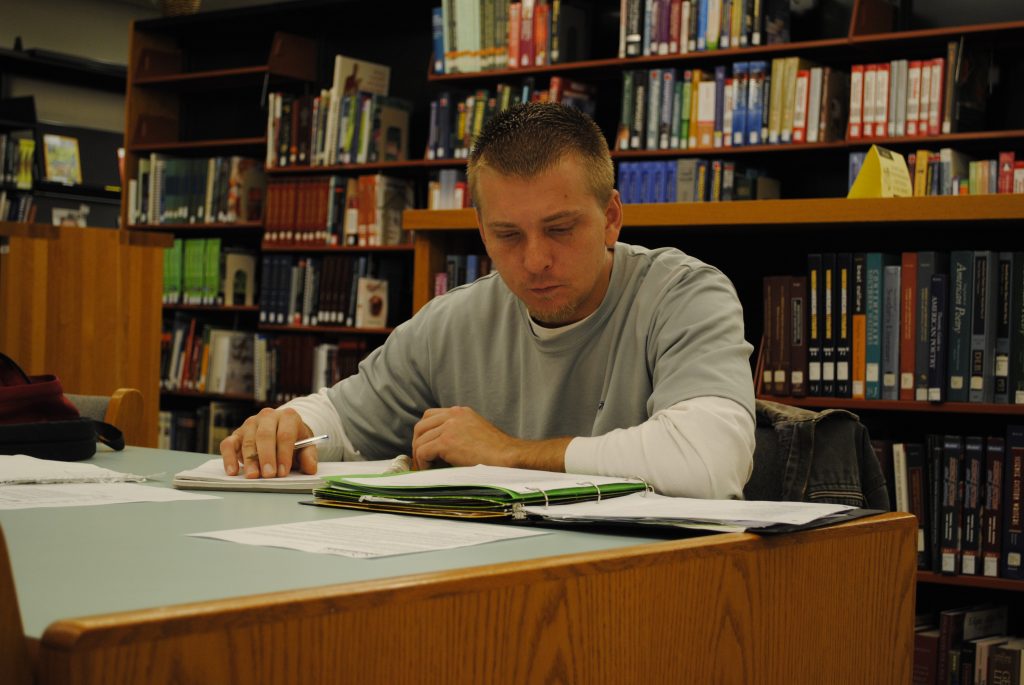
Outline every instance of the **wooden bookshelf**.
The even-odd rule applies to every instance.
[[[392,332],[393,328],[375,328],[340,326],[324,325],[311,326],[300,325],[258,324],[258,330],[266,332],[299,333],[316,333],[350,335],[381,335],[386,336]]]
[[[420,171],[426,169],[455,168],[465,166],[466,159],[412,159],[408,160],[314,166],[305,165],[283,166],[270,167],[267,171],[268,175],[275,176],[332,174],[337,173],[361,173],[381,171]]]
[[[170,304],[166,303],[162,306],[164,310],[173,311],[220,313],[244,313],[246,314],[259,312],[259,306],[255,305],[250,306],[242,305],[207,305],[185,304]]]
[[[872,411],[971,414],[1016,417],[1024,415],[1024,405],[1010,404],[947,402],[942,403],[892,400],[867,400],[831,397],[804,397],[798,398],[783,396],[759,395],[758,398],[788,405],[813,409],[827,409],[832,408],[845,409],[856,412],[865,410]]]
[[[277,244],[261,245],[261,251],[269,253],[275,252],[280,253],[340,253],[409,252],[413,251],[414,247],[412,243],[389,245],[365,246],[331,245],[303,244],[298,243],[293,245],[289,244],[281,245]]]
[[[196,232],[211,231],[246,231],[263,230],[263,221],[241,221],[228,223],[172,223],[131,225],[130,229],[144,231]]]
[[[962,575],[947,575],[926,571],[918,570],[917,575],[917,582],[926,584],[952,586],[1007,591],[1015,593],[1024,592],[1024,581],[1001,578],[995,578],[982,576]]]
[[[141,143],[129,146],[128,150],[133,153],[170,152],[188,153],[195,151],[226,151],[241,150],[247,148],[265,148],[267,141],[265,136],[254,136],[252,137],[226,138],[203,140],[175,141]]]
[[[170,397],[196,399],[207,401],[220,401],[255,402],[255,395],[238,393],[218,393],[190,390],[178,389],[180,390],[160,390],[161,397]]]

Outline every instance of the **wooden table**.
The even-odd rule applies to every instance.
[[[39,683],[758,683],[908,683],[912,666],[916,524],[909,514],[886,514],[829,528],[771,537],[735,533],[656,541],[648,536],[554,530],[549,535],[452,550],[369,560],[310,554],[189,537],[184,533],[362,514],[296,505],[303,495],[216,492],[217,500],[0,512],[27,636],[38,639],[35,666]],[[200,463],[204,456],[131,447],[123,454],[99,453],[97,464],[142,474],[164,472],[163,485],[177,471]]]

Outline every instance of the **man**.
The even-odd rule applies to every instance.
[[[753,390],[748,358],[752,348],[743,338],[742,310],[730,281],[715,269],[674,249],[653,250],[617,243],[623,215],[607,144],[599,128],[581,112],[554,103],[516,106],[496,116],[478,137],[468,163],[468,178],[481,238],[497,272],[437,297],[399,328],[360,365],[359,372],[328,389],[250,418],[220,445],[226,471],[233,474],[244,467],[247,477],[282,477],[294,466],[293,441],[316,434],[329,433],[328,446],[302,448],[296,461],[304,473],[315,473],[318,459],[385,459],[410,450],[416,468],[483,463],[536,469],[640,477],[664,494],[708,498],[740,497],[751,470],[754,441]]]

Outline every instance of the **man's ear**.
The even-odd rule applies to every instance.
[[[605,210],[606,225],[605,226],[605,246],[611,248],[617,242],[623,222],[623,209],[620,195],[618,191],[613,189]]]

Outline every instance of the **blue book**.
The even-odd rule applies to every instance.
[[[664,190],[664,182],[665,170],[664,163],[659,161],[648,162],[650,169],[649,175],[650,191],[648,202],[657,203],[665,203]]]
[[[747,142],[751,145],[757,145],[762,143],[762,122],[764,106],[764,97],[767,74],[767,62],[763,60],[749,61],[747,113],[747,117],[745,129]]]
[[[443,26],[444,28],[443,7],[434,7],[432,10],[432,31],[433,53],[433,72],[436,74],[445,74]]]
[[[713,147],[723,147],[724,114],[725,92],[726,69],[725,65],[717,65],[715,69],[715,107],[713,141]]]
[[[733,65],[732,69],[734,85],[734,105],[732,121],[732,146],[741,146],[746,143],[748,90],[749,62],[738,62]]]
[[[884,266],[898,264],[898,259],[895,255],[872,252],[866,254],[865,294],[866,337],[865,352],[865,399],[881,399],[882,330],[884,310]]]
[[[706,37],[708,21],[708,6],[709,0],[695,0],[697,3],[697,26],[696,35],[697,51],[703,51],[707,49],[707,44]]]
[[[974,251],[974,272],[972,298],[972,313],[970,339],[969,398],[971,402],[990,403],[994,402],[996,319],[999,262],[998,253],[990,251]]]
[[[969,402],[970,356],[973,300],[974,256],[973,251],[958,250],[951,252],[948,306],[949,306],[947,371],[948,377],[947,400],[951,402]]]
[[[931,402],[942,402],[946,399],[947,358],[949,290],[950,276],[945,273],[937,273],[932,276],[929,292],[929,341],[928,364],[928,386],[927,399]]]
[[[855,180],[866,157],[866,151],[849,152],[848,185],[848,190],[851,188]]]
[[[664,181],[664,194],[665,202],[673,203],[677,202],[677,180],[676,176],[677,164],[673,161],[662,162],[665,168]]]

